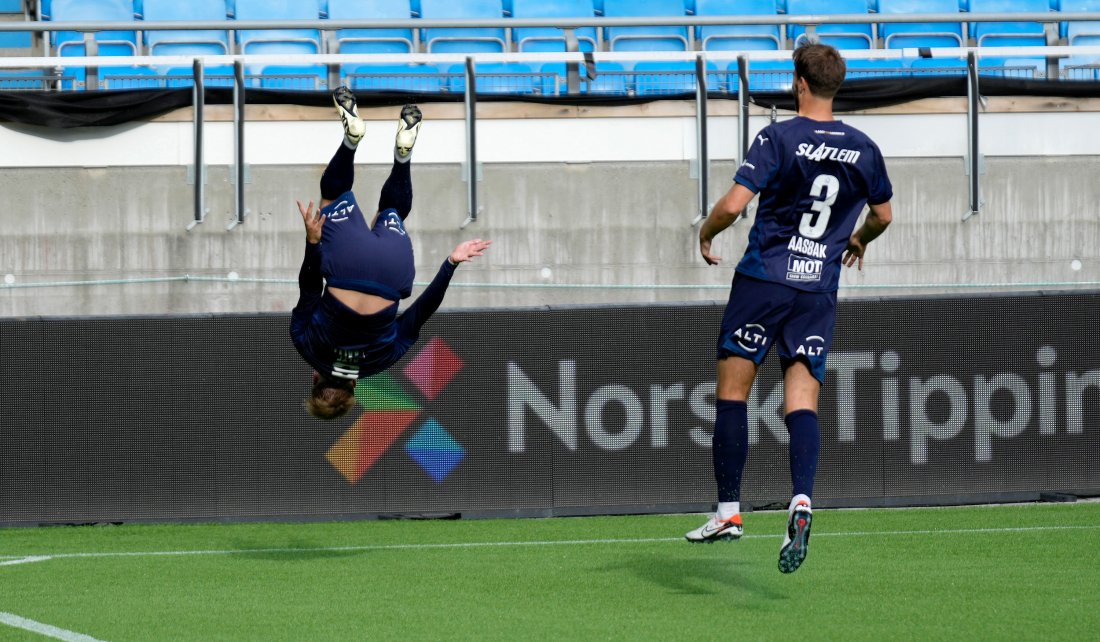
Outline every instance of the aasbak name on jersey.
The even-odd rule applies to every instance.
[[[803,282],[819,281],[822,276],[824,261],[827,251],[827,245],[798,236],[793,236],[788,244],[788,248],[792,253],[788,259],[787,280]]]

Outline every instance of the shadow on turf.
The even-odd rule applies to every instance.
[[[322,559],[335,559],[359,556],[371,552],[364,550],[323,550],[323,546],[313,542],[297,541],[291,541],[273,548],[269,542],[259,543],[238,540],[233,543],[234,549],[240,551],[237,555],[251,559],[286,562],[311,561]]]
[[[662,587],[673,593],[683,595],[713,595],[723,593],[730,589],[744,591],[764,600],[786,600],[790,597],[787,593],[774,590],[770,583],[758,579],[761,569],[754,563],[738,561],[727,561],[717,562],[712,559],[654,557],[640,557],[626,562],[626,568],[642,579]]]

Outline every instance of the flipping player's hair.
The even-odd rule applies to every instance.
[[[802,45],[795,49],[793,56],[796,77],[805,79],[812,94],[820,98],[829,99],[833,98],[843,82],[846,72],[846,63],[838,51],[830,45],[817,43]]]
[[[305,405],[310,415],[323,420],[332,420],[343,416],[356,404],[353,382],[324,377],[320,377],[313,386],[311,396],[305,400]]]

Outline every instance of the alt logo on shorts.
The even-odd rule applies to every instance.
[[[763,325],[755,324],[747,324],[747,325],[735,331],[733,335],[737,340],[738,345],[747,352],[754,353],[767,344],[766,330]]]

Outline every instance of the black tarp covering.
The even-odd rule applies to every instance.
[[[110,126],[149,119],[192,104],[191,88],[62,92],[0,92],[0,122],[64,129],[77,127]],[[966,78],[962,76],[938,76],[918,78],[877,78],[848,80],[834,101],[834,111],[843,112],[902,104],[923,98],[966,96]],[[984,96],[1029,96],[1075,98],[1100,97],[1100,82],[1013,79],[982,77],[979,89]],[[552,104],[605,106],[635,104],[664,99],[694,99],[694,92],[684,94],[640,97],[570,96],[551,97],[498,95],[478,95],[481,102],[507,101]],[[331,106],[331,99],[328,91],[304,91],[248,89],[245,96],[247,104],[279,104],[313,106]],[[408,102],[458,102],[464,98],[461,94],[356,91],[360,106],[398,106]],[[793,110],[793,99],[786,92],[754,92],[751,97],[758,104]],[[206,105],[232,104],[232,89],[208,88],[206,92]],[[716,100],[736,99],[735,93],[711,93],[710,98]]]

